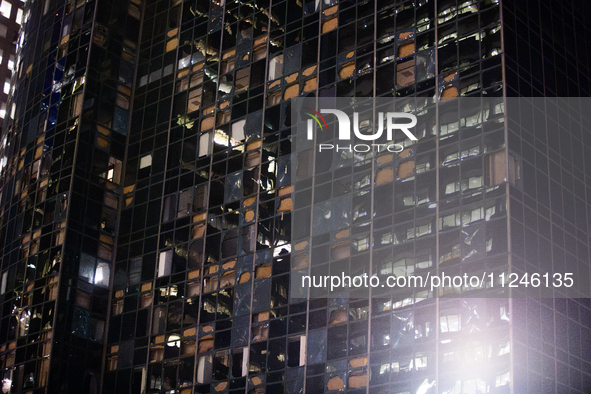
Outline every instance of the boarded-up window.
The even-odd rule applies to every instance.
[[[502,183],[506,180],[507,174],[505,159],[505,151],[502,151],[490,154],[485,157],[485,183],[486,187],[490,187],[498,185]]]
[[[520,166],[518,161],[513,154],[509,154],[508,167],[508,171],[505,161],[505,151],[501,151],[485,156],[485,186],[490,187],[498,185],[506,181],[508,176],[509,182],[514,186],[520,178]]]

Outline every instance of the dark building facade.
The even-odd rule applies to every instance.
[[[56,2],[27,2],[13,81],[14,93],[9,101],[10,112],[6,117],[3,151],[4,158],[2,200],[7,205],[2,215],[2,318],[1,329],[4,391],[16,392],[96,392],[101,375],[112,272],[119,201],[122,193],[121,164],[125,155],[128,104],[131,93],[139,27],[139,5],[132,3],[86,1]]]
[[[410,292],[374,298],[290,298],[290,273],[293,267],[314,273],[380,255],[386,274],[445,268],[463,272],[469,264],[506,267],[514,272],[527,272],[529,266],[550,266],[558,272],[566,259],[589,268],[590,161],[583,159],[591,148],[588,107],[570,112],[539,111],[512,124],[503,111],[481,127],[443,122],[441,101],[493,96],[503,105],[509,96],[590,96],[588,4],[583,1],[426,0],[340,1],[91,0],[81,1],[38,0],[26,2],[0,153],[2,157],[0,307],[0,367],[3,393],[315,393],[319,392],[392,393],[586,393],[591,389],[591,306],[589,299],[437,298]],[[435,114],[433,122],[422,124],[417,142],[403,141],[405,151],[392,158],[372,153],[333,168],[303,167],[304,158],[295,156],[290,99],[300,97],[409,97]],[[349,200],[350,229],[316,237],[293,232],[294,215],[314,214],[318,200],[299,207],[291,196],[308,179],[332,184],[326,201]],[[481,249],[466,247],[477,236],[482,237]]]
[[[19,28],[25,17],[23,9],[23,2],[14,0],[9,0],[0,2],[0,81],[4,82],[2,92],[0,92],[0,126],[1,128],[6,114],[11,112],[7,105],[7,100],[12,88],[12,84],[11,80],[12,74],[16,67],[16,45],[20,37],[18,36]]]

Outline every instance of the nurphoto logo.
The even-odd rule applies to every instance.
[[[412,114],[397,112],[378,113],[377,131],[372,134],[362,133],[360,125],[358,112],[353,112],[353,128],[354,138],[363,141],[373,141],[374,143],[340,144],[321,143],[317,145],[320,153],[324,150],[330,150],[356,152],[369,152],[374,146],[379,152],[386,150],[390,152],[397,153],[401,152],[405,147],[399,143],[390,143],[387,141],[393,141],[395,130],[402,131],[407,138],[415,141],[418,139],[411,133],[410,129],[416,126],[417,122],[416,116]],[[350,142],[352,138],[351,127],[351,120],[348,114],[343,111],[335,109],[320,109],[320,113],[310,108],[304,107],[302,113],[310,117],[307,121],[307,140],[314,140],[313,128],[315,122],[321,131],[328,131],[328,126],[326,121],[322,114],[331,114],[335,116],[338,124],[338,131],[337,136],[339,142]],[[385,143],[375,143],[375,142],[383,136],[385,129]]]

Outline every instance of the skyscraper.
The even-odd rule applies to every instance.
[[[0,201],[2,231],[0,357],[4,393],[254,393],[342,391],[372,393],[587,392],[591,387],[590,299],[530,298],[489,298],[438,298],[409,291],[368,298],[293,297],[292,270],[327,274],[371,260],[372,272],[398,275],[447,269],[463,274],[473,267],[497,267],[521,274],[543,266],[561,273],[562,262],[576,262],[579,276],[589,276],[589,184],[584,156],[591,147],[587,102],[565,108],[550,100],[542,112],[536,100],[518,102],[519,113],[506,96],[590,96],[588,5],[582,1],[306,1],[54,1],[26,2],[1,150],[3,188]],[[403,149],[395,155],[372,151],[354,157],[333,155],[329,167],[296,147],[293,98],[366,97],[392,98],[435,115],[417,127],[417,141],[398,139]],[[444,112],[464,97],[496,99],[502,110],[475,124],[457,123]],[[348,218],[345,226],[320,232],[315,217],[335,217],[339,212]],[[310,232],[300,231],[299,223],[309,224]]]
[[[23,2],[15,0],[8,0],[0,3],[0,81],[4,81],[3,89],[0,95],[0,127],[1,127],[7,111],[7,99],[11,89],[11,76],[12,72],[15,68],[15,55],[17,36],[18,31],[23,18]]]

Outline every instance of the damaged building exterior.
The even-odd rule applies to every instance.
[[[0,81],[4,81],[3,89],[0,93],[0,128],[2,127],[7,111],[7,100],[12,88],[11,76],[16,67],[15,58],[16,43],[18,31],[22,22],[24,13],[23,10],[23,2],[19,0],[8,0],[0,2]]]
[[[438,112],[439,102],[464,97],[590,96],[588,1],[425,0],[325,1],[145,0],[32,0],[25,2],[0,149],[1,192],[0,203],[0,375],[3,393],[316,393],[320,392],[391,393],[587,393],[591,388],[591,306],[589,299],[445,298],[393,292],[388,298],[293,298],[290,280],[293,268],[322,272],[334,263],[351,263],[382,252],[385,272],[398,273],[446,266],[463,272],[471,263],[527,271],[529,265],[548,264],[558,271],[562,261],[576,261],[582,267],[578,275],[588,275],[591,175],[590,109],[580,108],[566,116],[573,125],[557,136],[552,127],[532,128],[530,118],[509,127],[502,112],[491,127],[472,128],[437,121],[382,169],[369,165],[384,156],[370,154],[336,171],[315,168],[313,160],[296,159],[290,110],[295,97],[411,97]],[[327,199],[349,198],[352,221],[348,230],[292,244],[294,214],[314,212],[293,203],[295,183],[324,176],[334,185]],[[464,247],[477,237],[482,240],[481,249]],[[539,119],[554,113],[535,113]]]

